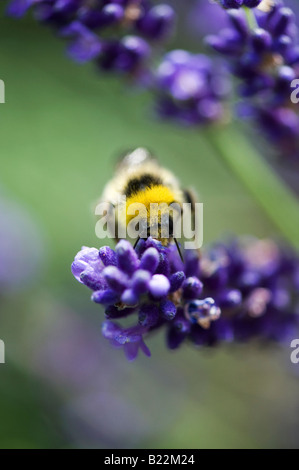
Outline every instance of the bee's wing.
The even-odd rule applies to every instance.
[[[131,168],[135,168],[139,166],[147,163],[156,161],[156,159],[149,150],[141,147],[131,151],[127,152],[121,155],[117,163],[116,167],[117,171],[125,171]]]
[[[123,155],[118,161],[114,177],[106,183],[102,194],[101,201],[108,201],[116,207],[124,196],[123,192],[129,178],[132,174],[139,173],[145,167],[152,166],[159,168],[155,159],[149,151],[143,148],[139,148]]]

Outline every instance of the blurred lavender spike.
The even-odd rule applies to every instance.
[[[298,31],[294,12],[279,0],[268,13],[256,10],[252,14],[251,24],[248,23],[243,11],[232,10],[228,12],[230,23],[229,28],[224,29],[216,35],[211,35],[206,38],[208,44],[226,58],[227,62],[231,67],[232,74],[238,78],[240,83],[238,91],[247,108],[246,114],[254,120],[258,128],[266,137],[269,143],[277,147],[283,157],[290,156],[297,160],[299,152],[299,114],[292,98],[293,86],[299,78],[299,54]],[[257,26],[252,26],[253,22]]]

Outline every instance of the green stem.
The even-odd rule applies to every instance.
[[[299,251],[299,202],[295,196],[279,178],[268,163],[257,152],[249,143],[239,130],[235,131],[231,128],[222,128],[215,131],[207,129],[206,134],[209,141],[217,151],[218,154],[250,192],[255,199],[264,210],[268,216],[288,241]]]
[[[251,9],[247,7],[243,7],[244,10],[246,15],[248,24],[251,30],[253,30],[257,28],[258,26],[255,16],[252,9]]]

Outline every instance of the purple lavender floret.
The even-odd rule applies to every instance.
[[[116,347],[123,348],[127,357],[133,361],[140,350],[149,356],[149,352],[143,338],[161,327],[166,330],[167,344],[170,349],[176,349],[186,340],[197,346],[213,346],[223,342],[235,342],[258,338],[264,340],[285,341],[295,336],[298,330],[299,280],[299,259],[286,249],[281,249],[273,241],[252,239],[244,241],[234,240],[225,244],[220,243],[203,252],[200,258],[197,252],[186,250],[184,263],[180,260],[176,247],[172,244],[166,247],[156,240],[150,238],[139,242],[135,251],[128,241],[122,239],[113,251],[110,247],[103,247],[99,250],[85,247],[76,255],[72,268],[73,274],[78,281],[88,286],[93,291],[91,300],[104,306],[106,319],[102,328],[103,335]],[[124,327],[114,321],[123,319],[132,320],[131,326]]]
[[[237,9],[243,7],[251,8],[255,8],[263,1],[261,0],[219,0],[220,5],[224,8],[227,9]]]
[[[61,35],[67,37],[71,37],[73,40],[69,45],[67,49],[68,55],[75,61],[79,63],[84,63],[96,58],[97,58],[102,50],[102,46],[98,36],[91,31],[85,26],[81,22],[75,21],[69,25],[61,30]]]
[[[117,40],[106,42],[103,47],[102,53],[98,58],[97,62],[101,69],[112,71],[130,73],[138,72],[138,69],[143,62],[149,58],[151,51],[149,44],[143,38],[136,36],[128,36],[123,37],[121,40]]]
[[[174,50],[164,56],[156,71],[156,92],[158,96],[157,101],[157,111],[161,117],[174,120],[187,125],[205,124],[221,120],[225,117],[225,100],[229,97],[230,87],[228,76],[225,68],[221,62],[212,60],[203,54],[193,54],[183,50]]]
[[[105,338],[109,340],[112,345],[117,348],[123,347],[126,356],[128,360],[134,360],[137,356],[139,349],[147,356],[151,355],[150,351],[144,342],[143,338],[143,334],[146,333],[146,328],[139,325],[129,328],[125,329],[121,327],[117,324],[110,321],[105,321],[102,327],[102,333]]]
[[[257,23],[255,27],[250,26],[243,11],[232,10],[228,12],[231,25],[216,35],[207,36],[207,42],[219,53],[226,57],[230,64],[232,73],[240,80],[239,93],[246,106],[246,114],[254,119],[267,138],[277,146],[283,155],[298,156],[299,146],[299,120],[298,107],[291,102],[292,82],[299,78],[299,54],[298,31],[293,11],[285,6],[281,0],[268,13],[256,10],[252,13],[253,22]]]
[[[170,34],[175,20],[175,14],[173,9],[169,5],[165,4],[158,4],[147,10],[141,15],[136,24],[137,31],[149,38],[157,40],[158,39],[162,39],[166,37]]]
[[[35,0],[12,0],[9,4],[7,8],[7,13],[8,15],[16,18],[20,18],[24,15],[26,14],[27,10],[37,3],[37,1]]]
[[[174,27],[175,15],[173,10],[168,4],[154,4],[152,0],[108,0],[87,2],[83,0],[13,0],[8,4],[7,13],[11,16],[19,18],[26,13],[28,9],[32,8],[36,19],[40,22],[52,26],[61,36],[70,37],[70,41],[67,51],[69,56],[75,61],[80,63],[95,60],[100,68],[130,74],[138,78],[139,74],[141,75],[151,51],[149,43],[165,41],[171,33]]]

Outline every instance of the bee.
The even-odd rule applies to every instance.
[[[182,256],[179,244],[174,234],[176,224],[182,213],[184,203],[188,203],[191,213],[194,212],[195,198],[193,191],[182,189],[178,180],[171,171],[160,166],[156,158],[145,148],[139,148],[124,155],[117,165],[114,177],[106,184],[100,201],[107,203],[107,211],[112,221],[116,224],[118,235],[120,229],[126,229],[136,213],[129,212],[130,205],[142,204],[145,209],[138,221],[143,228],[143,234],[138,236],[135,240],[134,249],[141,238],[148,238],[154,232],[153,238],[158,239],[165,247],[174,240],[181,258]],[[163,224],[164,220],[168,223],[166,236]],[[117,240],[122,237],[115,236]]]

